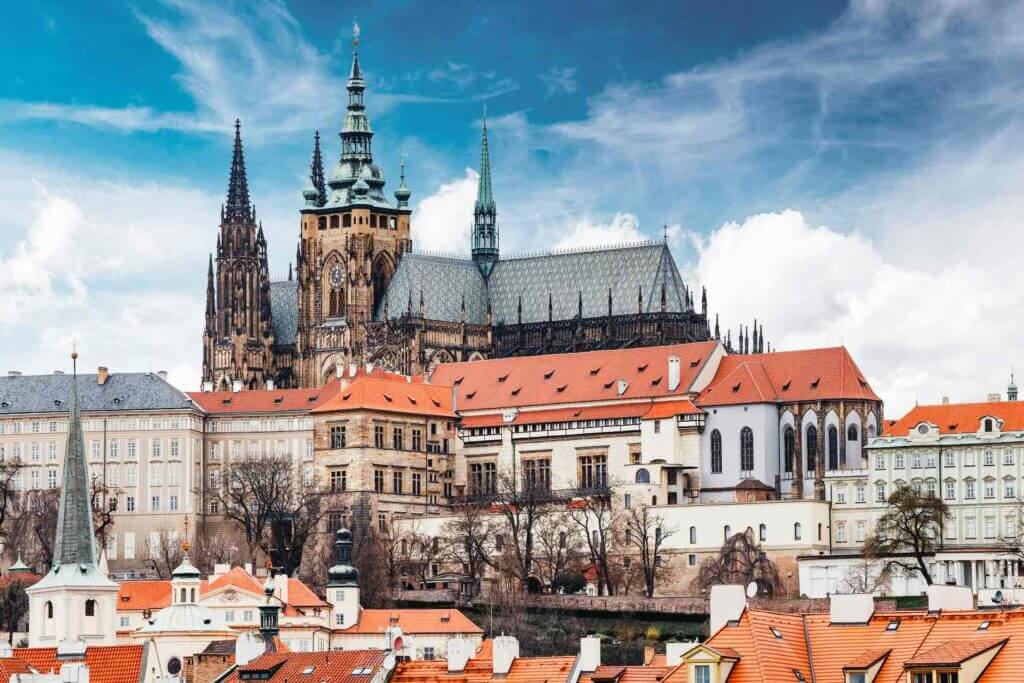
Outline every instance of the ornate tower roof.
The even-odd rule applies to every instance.
[[[335,565],[328,569],[328,587],[347,586],[358,586],[359,572],[352,564],[352,533],[347,529],[341,528],[336,532],[335,551]]]
[[[76,366],[77,352],[71,355],[76,367],[72,378],[69,417],[69,424],[54,548],[53,569],[57,572],[62,565],[76,565],[95,569],[97,555],[95,545],[89,482],[80,412]]]
[[[401,163],[400,180],[399,185],[395,192],[395,196],[397,200],[399,209],[408,207],[408,203],[411,193],[405,182],[405,175],[406,155],[403,153]]]
[[[241,127],[240,120],[236,119],[234,144],[229,181],[227,199],[224,209],[224,218],[226,222],[244,222],[252,220],[253,216],[248,187],[240,129]]]
[[[486,111],[484,104],[481,146],[481,157],[477,196],[474,208],[474,223],[472,237],[472,258],[485,278],[489,277],[499,257],[498,230],[496,223],[496,204],[494,200],[491,176]]]
[[[310,164],[310,185],[303,193],[307,206],[322,206],[326,204],[327,200],[327,193],[320,144],[320,137],[318,129],[315,133],[314,143],[314,147]]]

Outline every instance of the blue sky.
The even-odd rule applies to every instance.
[[[60,367],[73,337],[89,362],[124,369],[169,369],[178,385],[191,389],[198,380],[205,255],[215,244],[217,210],[226,183],[232,120],[242,118],[251,186],[271,246],[271,269],[282,276],[294,251],[300,198],[314,128],[324,133],[328,158],[335,158],[354,19],[362,28],[361,50],[377,156],[394,190],[401,153],[408,154],[416,245],[433,250],[464,251],[474,188],[481,104],[488,105],[497,201],[505,253],[660,237],[665,229],[687,279],[708,286],[711,306],[729,327],[758,316],[779,348],[846,343],[896,414],[916,401],[973,400],[1004,385],[1015,358],[1024,285],[1017,284],[1021,223],[1024,8],[1020,2],[860,0],[852,1],[613,3],[466,2],[210,3],[168,0],[130,4],[37,2],[10,7],[0,33],[0,292],[8,302],[0,312],[0,351],[11,367],[37,373]]]

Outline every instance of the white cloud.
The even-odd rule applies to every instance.
[[[569,233],[562,236],[554,245],[554,249],[571,249],[638,242],[647,239],[639,229],[638,219],[635,215],[627,213],[616,213],[608,223],[597,223],[587,219],[582,219],[576,222]]]
[[[553,67],[545,73],[538,76],[539,79],[545,87],[548,96],[574,93],[578,88],[578,83],[575,76],[577,71],[576,67]]]
[[[749,323],[756,317],[765,323],[766,338],[779,350],[845,344],[886,404],[889,416],[899,416],[916,402],[938,402],[944,394],[956,400],[982,400],[987,392],[1000,389],[1010,368],[1005,341],[1018,338],[1024,331],[1019,312],[1024,301],[1023,287],[1008,289],[1002,274],[965,259],[953,259],[937,269],[897,265],[864,236],[810,225],[798,211],[752,215],[741,223],[726,223],[700,243],[696,277],[708,287],[711,310],[721,312],[723,329]]]
[[[448,253],[468,253],[473,219],[473,208],[477,190],[478,174],[475,170],[467,168],[463,177],[441,185],[436,192],[420,201],[415,208],[413,216],[413,241],[417,250],[433,251]]]

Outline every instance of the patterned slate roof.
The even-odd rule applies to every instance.
[[[291,345],[295,344],[297,333],[298,307],[298,282],[293,280],[270,282],[270,289],[271,323],[274,335],[275,345]]]
[[[111,372],[103,385],[97,384],[97,374],[77,375],[81,412],[149,410],[194,409],[194,405],[188,397],[155,373],[123,373]],[[35,413],[67,413],[72,379],[72,375],[26,375],[0,377],[0,415]]]
[[[588,250],[557,252],[498,260],[490,279],[485,282],[472,260],[422,254],[409,254],[403,258],[389,287],[387,295],[389,317],[399,317],[406,312],[411,292],[414,312],[418,312],[419,292],[423,291],[427,319],[459,321],[462,298],[465,294],[468,322],[485,323],[488,295],[491,301],[495,324],[517,322],[520,295],[522,300],[524,323],[547,321],[550,293],[554,320],[575,318],[582,295],[584,317],[600,317],[608,314],[608,294],[611,289],[614,315],[637,313],[638,294],[643,291],[643,311],[660,311],[661,285],[665,283],[667,312],[685,311],[683,282],[670,251],[664,243],[644,243],[634,245]],[[376,312],[376,319],[383,319],[383,304]]]

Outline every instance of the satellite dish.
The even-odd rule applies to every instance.
[[[752,598],[756,597],[759,591],[758,585],[756,581],[751,581],[746,588],[746,594],[748,598]]]
[[[998,604],[1002,603],[1004,596],[1001,590],[997,590],[992,597],[993,603]]]

